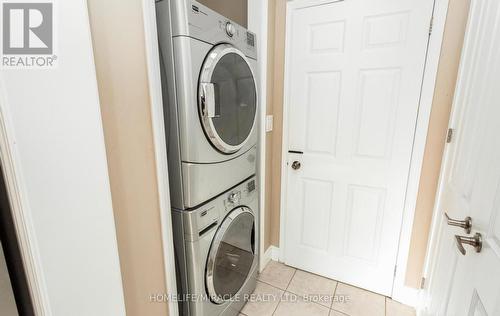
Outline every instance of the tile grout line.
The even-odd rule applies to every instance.
[[[285,295],[286,292],[284,290],[280,297],[280,301],[279,299],[278,304],[276,304],[276,306],[273,311],[271,315],[274,315],[276,312],[278,308],[282,301],[283,295]]]
[[[294,278],[297,271],[296,267],[295,269],[294,267],[294,272],[287,285],[285,290],[283,292],[280,298],[280,300],[276,306],[272,314],[273,315],[275,314],[279,306],[282,302],[282,299],[284,295],[285,295],[290,284],[293,279]]]
[[[262,281],[257,278],[256,280],[258,283],[262,283],[267,285],[278,291],[283,292],[281,295],[279,300],[278,303],[273,311],[272,315],[274,315],[275,312],[280,303],[281,303],[282,297],[286,291],[271,284]],[[239,313],[246,316],[250,316],[240,311]],[[245,305],[249,303],[247,301],[247,303]],[[243,308],[242,309],[243,311]]]
[[[271,284],[272,283],[260,279],[258,275],[256,279],[259,282],[264,283],[266,284],[282,291],[287,291],[288,288],[290,284],[298,269],[288,266],[280,262],[276,261],[274,262],[276,262],[292,269],[294,269],[294,272],[290,280],[287,284],[285,288],[286,289],[279,288],[278,286]],[[266,267],[267,269],[267,266]]]
[[[333,292],[333,296],[330,304],[330,310],[334,309],[333,308],[333,305],[335,298],[336,293],[339,283],[337,280],[336,283],[335,288]]]
[[[306,294],[301,294],[293,292],[290,290],[286,290],[286,293],[289,293],[294,295],[298,297],[300,297],[305,301],[304,297],[308,295]],[[326,306],[320,303],[319,303],[312,301],[306,301],[312,303],[313,303],[322,307],[329,309],[331,309],[331,307]]]
[[[338,281],[337,280],[337,284],[335,288],[334,295],[334,297],[337,293],[338,288],[340,283],[342,282]]]
[[[287,290],[277,287],[277,286],[265,281],[257,279],[258,282],[268,285],[272,287],[281,291],[285,291]]]
[[[303,295],[299,294],[293,292],[289,290],[290,285],[294,278],[296,274],[299,269],[295,268],[295,271],[292,277],[288,283],[287,288],[285,291],[285,293],[283,295],[287,293],[287,292],[298,296],[302,296]],[[330,315],[331,307],[332,303],[333,305],[333,299],[332,302],[329,307],[326,306],[315,302],[313,301],[309,302],[320,307],[329,309],[328,310],[328,315]],[[336,282],[335,290],[334,291],[334,296],[339,282],[334,280],[331,280]],[[277,307],[282,303],[280,302]],[[306,272],[308,271],[303,271]]]
[[[385,297],[384,304],[384,315],[387,316],[387,297]]]
[[[297,270],[298,269],[294,268],[295,270],[293,274],[288,283],[285,291],[288,291],[288,289],[291,283],[297,272]]]
[[[333,308],[333,300],[332,303],[330,310],[341,314],[346,316],[350,316],[350,315],[344,312]],[[337,283],[334,293],[334,298],[336,294],[340,284],[346,284],[339,281],[336,281]]]
[[[344,313],[346,312],[338,311],[340,310],[331,309],[331,311],[333,311],[342,315],[349,316],[351,315]]]

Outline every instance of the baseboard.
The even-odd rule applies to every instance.
[[[274,246],[270,246],[265,252],[263,256],[263,258],[261,258],[260,265],[260,272],[262,272],[262,271],[265,267],[271,260],[275,261],[279,261],[280,254],[280,250],[278,247]]]
[[[270,246],[264,253],[260,261],[259,273],[260,272],[262,272],[266,266],[272,259],[272,250]]]
[[[271,259],[274,261],[280,261],[280,248],[275,246],[272,246],[270,247],[271,251]]]
[[[418,309],[419,302],[419,298],[420,290],[405,286],[397,289],[394,289],[392,298],[393,300],[406,305],[414,307]]]

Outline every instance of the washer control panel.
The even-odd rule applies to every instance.
[[[226,197],[224,201],[224,205],[227,212],[239,206],[246,205],[256,198],[258,194],[256,186],[256,178],[251,178],[226,193]]]
[[[245,206],[251,209],[255,216],[259,215],[258,204],[258,194],[256,178],[252,177],[229,190],[196,209],[188,211],[174,210],[174,217],[177,225],[183,225],[184,238],[188,241],[192,242],[200,239],[213,233],[227,215],[227,214],[241,206]]]
[[[231,203],[235,204],[239,204],[239,202],[241,198],[241,191],[233,191],[233,192],[229,194],[228,201]]]
[[[255,191],[256,187],[256,185],[255,180],[252,180],[247,183],[247,189],[249,193],[250,193],[254,191]]]
[[[237,188],[228,193],[227,195],[227,199],[224,201],[224,205],[226,210],[230,210],[240,205],[241,197],[242,197],[241,190],[237,190],[239,189]]]

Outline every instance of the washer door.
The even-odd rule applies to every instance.
[[[210,298],[214,303],[220,304],[236,295],[249,276],[250,271],[255,261],[255,217],[249,208],[245,207],[239,207],[229,213],[219,228],[215,236],[211,246],[207,262],[206,275],[207,290]]]
[[[245,143],[251,134],[255,124],[257,107],[257,91],[253,73],[245,55],[229,44],[220,44],[210,51],[203,65],[200,76],[199,89],[199,111],[205,134],[216,149],[225,154],[230,154],[238,151]]]

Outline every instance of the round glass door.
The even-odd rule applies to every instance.
[[[216,303],[220,304],[236,295],[247,279],[255,259],[255,219],[249,208],[241,207],[232,211],[225,219],[218,230],[212,243],[207,262],[206,277],[208,294],[211,300]]]
[[[208,138],[215,147],[223,153],[230,154],[238,151],[245,143],[253,130],[256,118],[257,102],[256,86],[254,76],[245,56],[239,50],[228,44],[220,44],[209,53],[202,68],[199,85],[199,110],[203,127]]]

